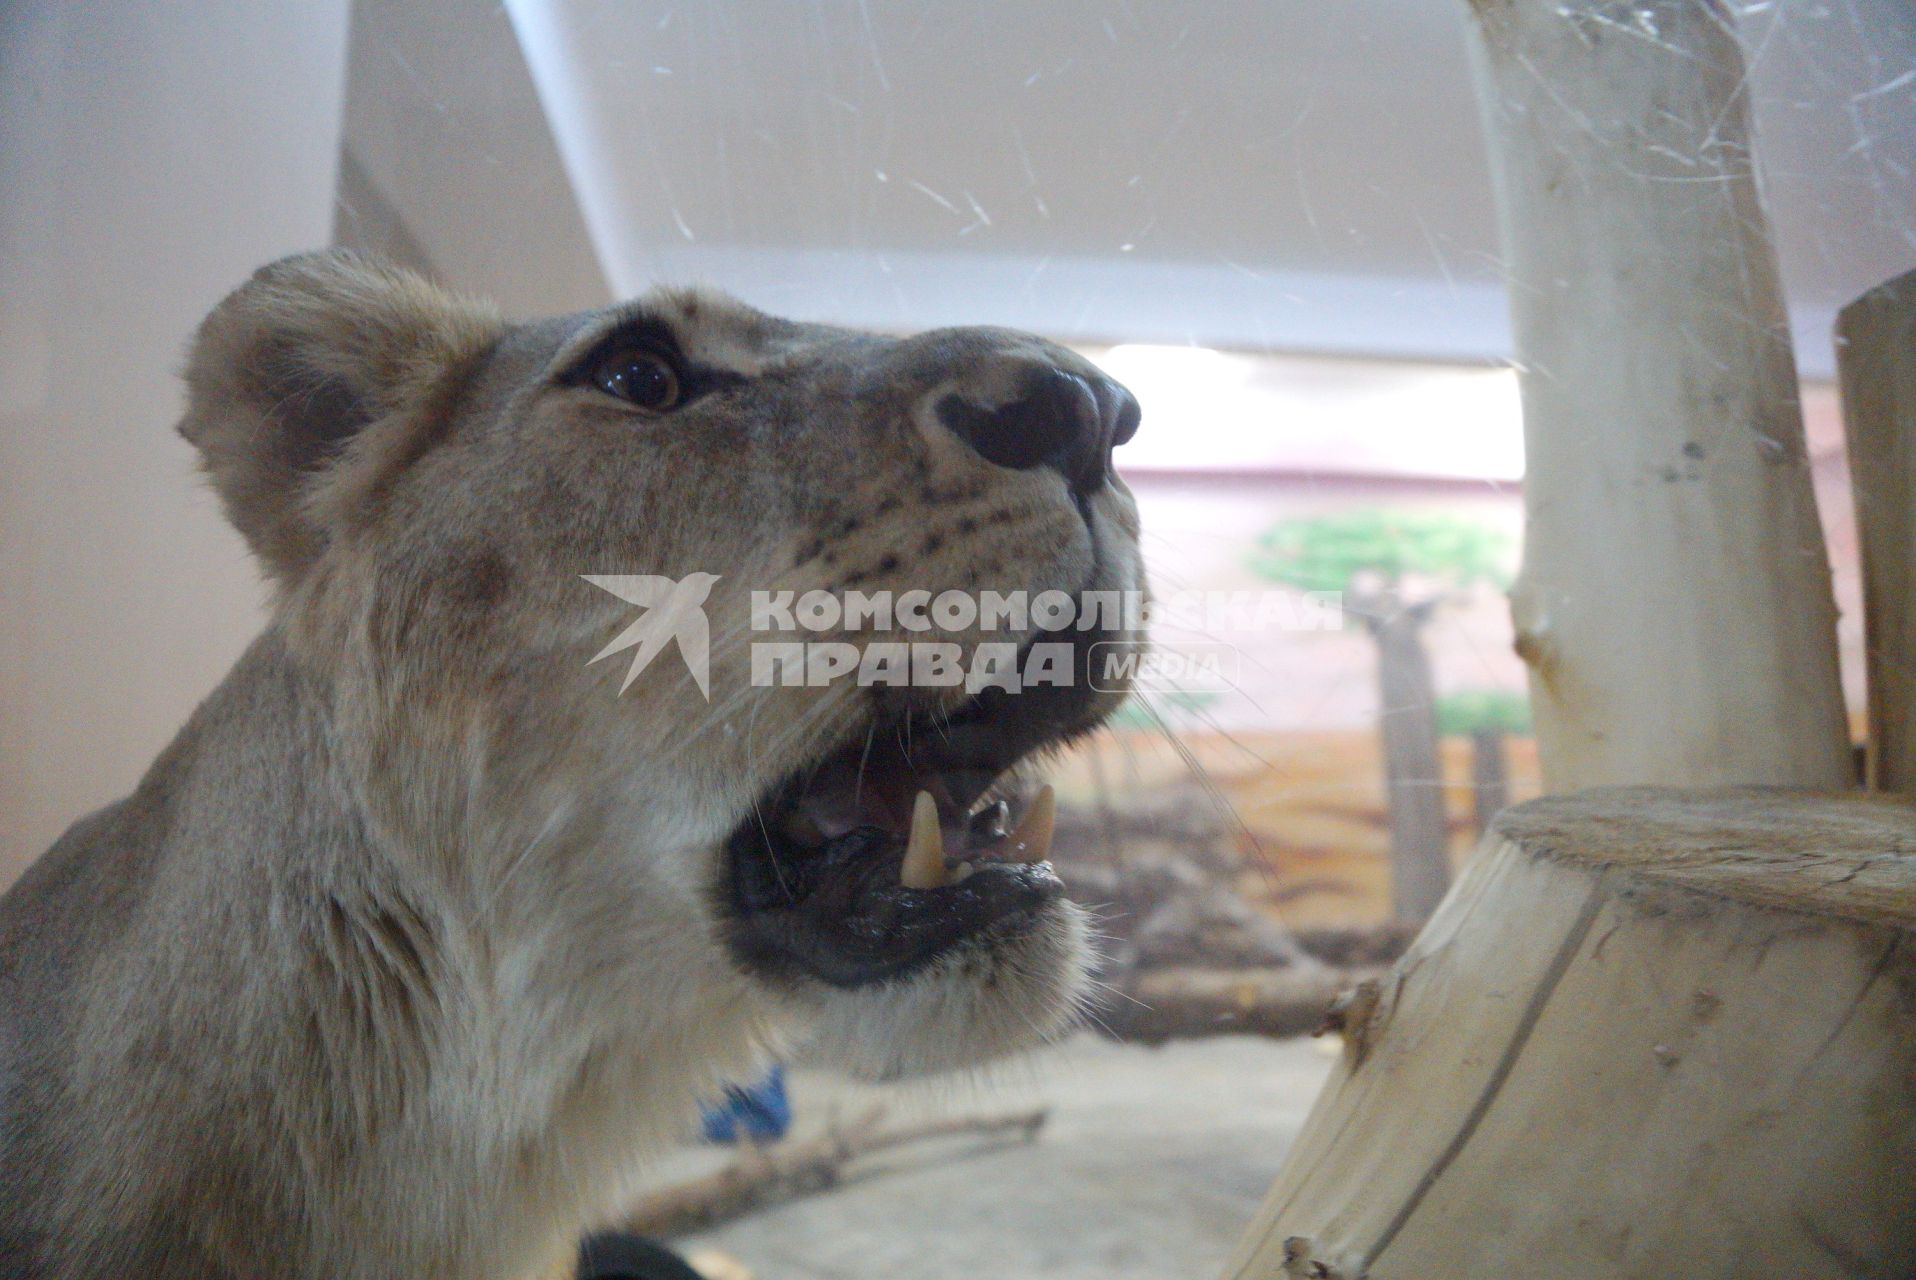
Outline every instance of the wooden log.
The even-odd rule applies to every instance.
[[[1916,271],[1877,287],[1842,310],[1837,321],[1837,357],[1861,551],[1864,586],[1869,728],[1868,779],[1871,788],[1905,794],[1916,793],[1916,585],[1911,582],[1916,570]]]
[[[1546,798],[1505,811],[1438,914],[1390,974],[1346,1012],[1346,1048],[1228,1275],[1236,1280],[1274,1277],[1570,1280],[1900,1277],[1916,1273],[1916,903],[1916,809],[1901,801],[1752,789],[1675,792],[1633,787]]]
[[[1245,968],[1178,966],[1143,970],[1131,975],[1097,1013],[1097,1024],[1110,1035],[1123,1040],[1156,1045],[1170,1040],[1228,1034],[1255,1034],[1278,1037],[1306,1034],[1321,1026],[1327,1008],[1342,991],[1378,973],[1382,969],[1295,965]]]
[[[1490,149],[1508,265],[1527,447],[1525,556],[1511,599],[1519,650],[1529,669],[1543,780],[1551,792],[1614,783],[1844,785],[1848,775],[1846,722],[1838,676],[1828,563],[1812,495],[1795,371],[1776,263],[1753,176],[1744,62],[1723,0],[1470,0],[1474,66]]]

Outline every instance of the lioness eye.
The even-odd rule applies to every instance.
[[[608,355],[594,368],[593,381],[602,391],[650,411],[665,411],[679,402],[681,392],[679,377],[670,362],[658,354],[640,349],[628,349]]]

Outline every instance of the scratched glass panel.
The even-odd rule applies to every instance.
[[[1155,643],[1130,672],[1137,692],[1104,726],[1019,784],[1020,807],[1047,781],[1059,800],[1052,855],[1069,895],[1094,918],[1100,951],[1082,1024],[1039,1052],[924,1081],[859,1083],[796,1043],[779,1053],[779,1076],[738,1080],[628,1187],[604,1191],[713,1279],[1011,1275],[1110,1280],[1213,1274],[1266,1189],[1332,1060],[1329,1042],[1308,1037],[1329,994],[1393,959],[1497,809],[1539,793],[1537,753],[1505,595],[1522,559],[1524,442],[1497,220],[1459,0],[1349,0],[1332,6],[1245,0],[815,0],[509,0],[495,7],[352,0],[332,235],[529,318],[595,308],[665,285],[710,285],[774,315],[899,335],[959,324],[1025,329],[1069,348],[1137,396],[1143,424],[1114,457],[1140,516]],[[1860,732],[1863,664],[1858,556],[1830,332],[1838,308],[1916,263],[1916,12],[1903,0],[1730,0],[1746,59],[1762,184],[1790,306],[1816,490],[1834,574],[1846,695]],[[0,296],[24,300],[0,334],[0,472],[33,467],[48,342],[57,284],[39,251],[0,255]],[[37,724],[33,689],[85,683],[57,612],[3,675],[17,724]],[[88,537],[23,487],[4,554],[29,569]],[[0,23],[36,85],[87,59],[48,25]],[[57,207],[26,182],[10,186],[8,236],[29,248],[50,242]],[[29,176],[91,163],[83,140],[52,162],[51,130],[7,154]],[[59,829],[35,809],[0,849],[9,878]],[[24,731],[1,763],[9,800],[45,780]],[[20,578],[21,619],[56,593],[39,570]],[[1660,38],[1621,1],[1610,15],[1623,39]],[[160,619],[158,661],[192,647]],[[750,1192],[709,1181],[736,1167]]]

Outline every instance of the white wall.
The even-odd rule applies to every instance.
[[[1503,264],[1466,45],[1470,6],[1461,0],[1340,0],[1333,4],[1239,0],[949,0],[942,4],[737,0],[506,0],[614,291],[628,295],[659,279],[705,278],[762,305],[815,318],[905,327],[954,319],[1022,325],[1080,341],[1148,340],[1413,357],[1507,359]],[[1748,51],[1758,154],[1806,372],[1829,376],[1833,310],[1909,265],[1916,229],[1916,5],[1909,0],[1743,0],[1731,5]],[[434,92],[456,118],[491,91],[484,81]]]
[[[12,0],[0,5],[0,885],[83,813],[126,792],[259,626],[262,591],[242,546],[195,475],[190,449],[175,435],[182,347],[203,312],[265,260],[328,242],[339,144],[348,8],[346,0]]]
[[[353,6],[344,117],[344,166],[336,238],[340,244],[378,252],[431,274],[447,285],[491,298],[509,317],[530,318],[601,306],[613,301],[511,22],[502,8],[417,0],[358,0]]]

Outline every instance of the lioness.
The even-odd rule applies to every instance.
[[[1109,465],[1139,421],[1132,396],[1068,350],[1004,329],[946,329],[900,340],[772,318],[711,292],[666,291],[605,311],[516,326],[415,276],[341,253],[267,266],[209,315],[192,346],[181,429],[276,589],[271,623],[128,798],[78,822],[0,903],[0,1274],[16,1278],[499,1280],[540,1271],[614,1208],[645,1150],[679,1131],[697,1100],[801,1040],[867,1077],[972,1065],[1067,1027],[1086,989],[1087,927],[1048,866],[1049,792],[1007,814],[1000,775],[1096,726],[1120,697],[1088,682],[1091,645],[1137,639],[1111,611],[1047,632],[1031,616],[1008,639],[1068,648],[1076,679],[1010,688],[753,680],[752,592],[1114,592],[1141,587],[1135,506]],[[710,694],[668,644],[621,693],[624,662],[589,662],[632,621],[632,607],[581,575],[632,574],[709,586]],[[829,637],[854,643],[1005,640],[924,612]]]

